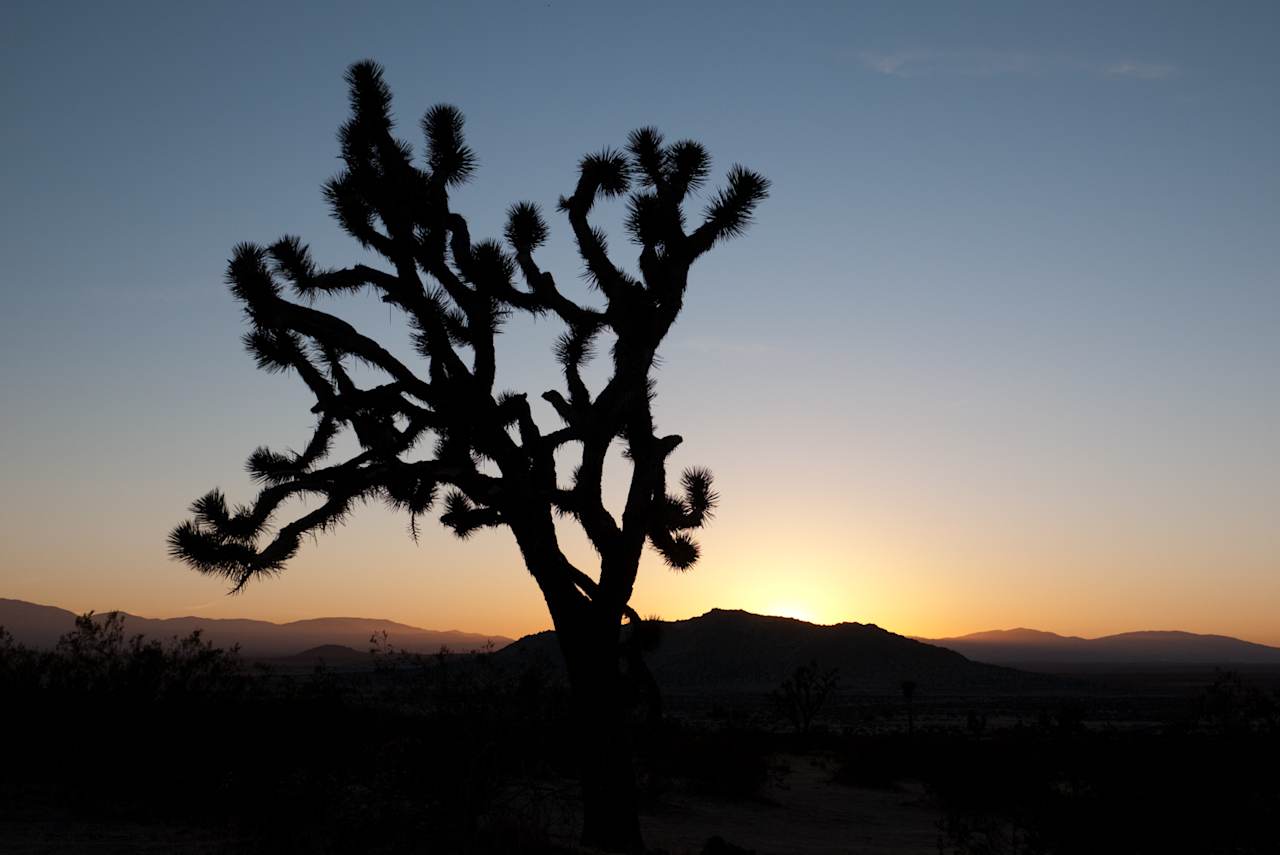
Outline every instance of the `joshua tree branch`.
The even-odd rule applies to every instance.
[[[412,147],[393,136],[389,92],[376,65],[364,62],[351,68],[352,115],[339,134],[344,169],[324,187],[333,214],[350,235],[385,259],[390,271],[366,264],[322,270],[299,238],[285,237],[267,247],[237,246],[227,276],[252,325],[245,342],[266,371],[295,370],[315,396],[316,429],[302,452],[253,451],[247,468],[264,487],[251,506],[229,511],[217,490],[195,504],[193,519],[173,530],[173,552],[204,571],[224,573],[240,589],[255,572],[275,572],[292,556],[302,535],[336,525],[357,500],[378,496],[415,518],[435,505],[439,488],[450,488],[441,520],[462,537],[483,527],[509,526],[553,608],[578,608],[576,595],[625,615],[640,552],[647,539],[675,569],[687,568],[698,556],[689,533],[709,519],[715,501],[706,472],[685,473],[684,496],[667,494],[665,464],[680,438],[656,436],[650,402],[650,377],[657,350],[679,312],[691,263],[716,243],[743,231],[769,186],[760,175],[736,166],[692,233],[685,233],[682,203],[709,175],[709,157],[698,143],[667,143],[651,128],[632,133],[626,153],[607,149],[582,159],[574,192],[560,200],[587,274],[605,297],[603,309],[570,300],[533,258],[549,233],[538,206],[520,202],[508,211],[504,248],[494,241],[474,241],[465,217],[450,209],[449,191],[472,175],[477,160],[463,140],[461,113],[445,104],[431,109],[423,119],[426,167],[414,167]],[[494,395],[496,338],[505,317],[514,312],[555,315],[568,328],[556,347],[565,387],[543,394],[566,424],[550,432],[539,429],[524,395]],[[426,365],[422,374],[348,322],[303,302],[366,289],[405,312]],[[627,228],[640,246],[641,283],[610,258],[605,236],[589,219],[596,202],[628,194],[634,180],[639,185],[628,197]],[[552,514],[572,514],[602,556],[599,582],[571,566],[558,549]],[[603,501],[604,460],[614,438],[623,438],[633,468],[620,523]],[[613,334],[612,373],[594,396],[582,375],[599,333]],[[260,549],[257,542],[286,498],[318,496],[322,503],[283,526]],[[568,490],[556,482],[555,451],[573,441],[582,443],[582,461]],[[346,426],[355,432],[362,450],[345,462],[322,468],[336,434]],[[348,370],[351,357],[385,374],[386,381],[362,389]],[[431,459],[411,462],[404,457],[428,435],[437,443]],[[497,475],[481,471],[486,460],[496,465]],[[283,283],[304,303],[286,299]]]

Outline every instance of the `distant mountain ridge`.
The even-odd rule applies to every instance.
[[[1018,691],[1055,685],[1054,678],[973,662],[958,653],[901,636],[871,624],[845,623],[825,627],[790,618],[760,615],[738,610],[714,609],[700,616],[684,620],[661,622],[658,647],[644,657],[662,691],[704,691],[758,693],[773,690],[799,666],[815,661],[822,669],[836,668],[841,690],[899,696],[903,680],[916,681],[922,693],[934,694]],[[497,654],[499,662],[535,664],[559,673],[563,670],[555,634],[548,631],[521,638]]]
[[[511,643],[510,638],[451,630],[447,631],[428,630],[383,619],[337,617],[309,619],[280,624],[252,619],[222,619],[191,616],[162,619],[145,618],[122,612],[125,616],[124,627],[126,635],[142,634],[150,638],[165,639],[175,636],[185,636],[200,628],[206,640],[223,647],[239,644],[244,655],[251,657],[284,657],[332,645],[367,651],[374,633],[386,632],[388,641],[393,647],[421,653],[435,653],[444,645],[454,652],[470,652],[482,649],[491,642],[496,649]],[[31,647],[51,648],[59,637],[73,629],[76,614],[69,610],[0,597],[0,623],[18,642]]]
[[[1008,667],[1033,669],[1049,665],[1280,665],[1280,648],[1223,636],[1174,631],[1136,631],[1090,639],[1025,628],[990,631],[939,639],[899,636],[872,624],[845,623],[828,626],[734,610],[714,609],[699,617],[663,623],[664,644],[648,658],[651,668],[673,686],[701,684],[705,680],[726,688],[773,685],[797,665],[815,659],[825,667],[840,667],[846,686],[853,681],[882,688],[922,676],[938,685],[957,686],[1010,680]],[[325,647],[330,659],[350,659],[335,648],[367,651],[372,634],[386,631],[391,646],[419,653],[436,653],[443,645],[455,653],[511,647],[504,658],[531,656],[546,658],[555,669],[561,667],[553,631],[524,637],[516,642],[504,636],[424,629],[384,619],[342,617],[306,619],[280,624],[252,619],[222,619],[191,616],[163,619],[145,618],[125,613],[125,633],[164,639],[202,629],[205,638],[222,647],[239,644],[246,657],[314,657]],[[0,597],[0,623],[20,644],[47,649],[74,626],[75,613],[66,609]]]
[[[1013,666],[1080,664],[1222,665],[1280,665],[1280,649],[1227,636],[1199,634],[1180,631],[1142,631],[1121,633],[1091,639],[1024,628],[979,632],[952,638],[919,638],[920,641],[954,650],[976,661]]]

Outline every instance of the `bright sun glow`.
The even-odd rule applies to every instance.
[[[804,605],[792,602],[774,602],[764,609],[765,614],[796,619],[812,623],[816,623],[814,612],[811,608]]]

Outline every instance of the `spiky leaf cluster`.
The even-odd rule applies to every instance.
[[[342,169],[323,186],[331,213],[346,232],[382,262],[324,269],[298,237],[234,247],[226,278],[249,323],[243,342],[263,371],[295,373],[315,396],[316,429],[301,451],[254,450],[246,468],[262,489],[252,504],[231,508],[217,489],[194,503],[191,518],[172,530],[170,551],[200,571],[225,576],[237,590],[257,575],[279,571],[296,553],[304,535],[339,525],[356,503],[376,499],[408,513],[415,538],[419,517],[440,507],[440,522],[462,538],[496,526],[510,528],[549,603],[568,611],[596,606],[639,621],[627,605],[642,547],[648,541],[674,569],[690,568],[700,553],[690,533],[708,522],[718,500],[706,469],[686,470],[677,495],[666,491],[666,464],[680,437],[657,435],[651,411],[656,350],[677,318],[692,264],[718,241],[740,234],[769,190],[764,177],[737,166],[730,170],[726,186],[712,196],[698,227],[687,231],[684,204],[710,177],[710,157],[700,144],[687,140],[669,144],[652,127],[634,131],[624,150],[605,148],[580,160],[576,185],[560,202],[588,279],[599,291],[602,306],[570,300],[533,256],[551,235],[541,209],[528,201],[510,207],[502,241],[472,238],[466,219],[451,207],[450,191],[473,177],[479,160],[465,140],[463,114],[449,104],[432,107],[421,119],[422,152],[395,136],[391,94],[379,65],[365,61],[347,70],[352,112],[338,135]],[[562,422],[550,431],[537,425],[525,394],[495,392],[495,339],[507,319],[518,313],[552,316],[565,326],[554,350],[564,376],[564,387],[543,393]],[[338,316],[315,307],[318,299],[368,290],[405,317],[421,364],[409,364]],[[638,279],[613,263],[604,232],[588,219],[597,202],[626,195],[627,230],[640,249]],[[599,579],[574,567],[559,549],[553,515],[576,519],[603,559]],[[632,476],[620,518],[604,506],[601,488],[606,451],[616,438],[624,440]],[[581,373],[603,336],[610,339],[611,374],[600,389],[590,390]],[[557,479],[555,453],[572,443],[582,454],[568,487]],[[352,434],[360,449],[344,462],[328,462],[340,432]],[[274,519],[296,498],[308,501],[296,517],[279,526]],[[362,387],[351,371],[357,364],[382,379]]]

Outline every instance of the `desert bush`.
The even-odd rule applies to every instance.
[[[545,824],[508,806],[506,796],[511,780],[572,773],[557,765],[569,738],[562,699],[535,676],[497,673],[496,666],[461,657],[449,663],[448,703],[435,690],[425,698],[413,672],[343,674],[325,669],[293,676],[259,672],[244,666],[233,651],[217,650],[197,635],[164,643],[126,636],[120,618],[84,616],[52,651],[32,651],[0,633],[0,685],[14,738],[6,749],[0,785],[0,821],[37,812],[76,821],[115,821],[197,824],[235,836],[237,851],[256,848],[265,852],[420,852],[426,840],[439,852],[552,852]]]
[[[1171,732],[1129,732],[1044,730],[1037,728],[991,736],[979,742],[957,736],[933,756],[922,776],[947,815],[942,830],[943,852],[958,855],[997,855],[1101,853],[1261,853],[1274,851],[1273,817],[1280,811],[1280,790],[1272,774],[1280,753],[1275,737],[1255,734],[1241,739]]]
[[[1258,687],[1247,684],[1238,672],[1224,671],[1217,674],[1212,684],[1205,688],[1197,698],[1193,715],[1194,725],[1199,729],[1210,733],[1235,735],[1258,732],[1274,733],[1280,729],[1280,696],[1268,694]]]

